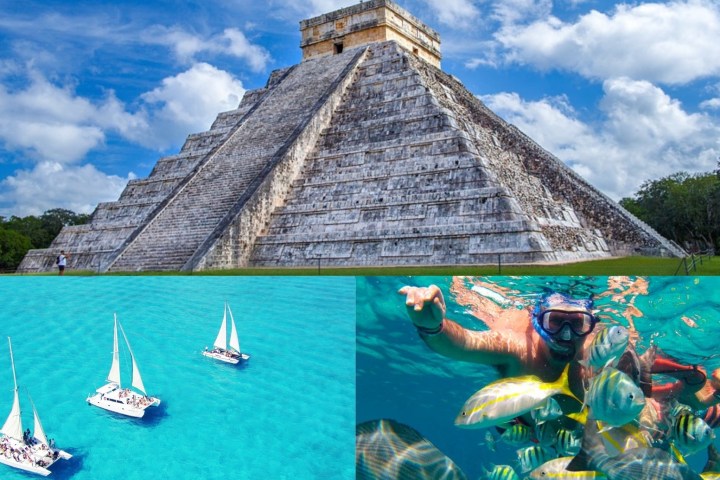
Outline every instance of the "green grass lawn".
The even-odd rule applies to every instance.
[[[310,268],[256,268],[206,271],[189,273],[179,272],[151,272],[129,273],[125,275],[216,275],[267,276],[334,275],[357,276],[452,275],[538,275],[542,276],[613,275],[671,276],[676,274],[685,275],[685,269],[681,264],[682,260],[674,258],[635,257],[629,257],[590,261],[558,265],[496,265],[467,266],[393,267],[351,267],[342,268],[317,266]],[[706,258],[689,275],[720,275],[720,257]],[[66,270],[66,275],[78,275],[93,276],[96,272]],[[58,275],[54,272],[37,275]]]

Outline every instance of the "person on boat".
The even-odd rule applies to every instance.
[[[446,317],[446,305],[441,291],[435,284],[428,287],[405,286],[398,291],[404,296],[408,314],[422,340],[434,351],[450,358],[494,366],[502,377],[514,377],[524,375],[534,375],[546,382],[556,381],[569,362],[569,382],[571,391],[581,400],[585,395],[583,381],[590,372],[578,362],[585,358],[587,349],[593,341],[593,332],[598,321],[593,312],[593,298],[579,299],[558,292],[542,294],[533,310],[508,310],[506,314],[513,315],[512,330],[496,330],[476,331],[467,329]],[[659,370],[664,369],[663,373],[682,378],[688,377],[687,367],[659,356],[655,360]],[[567,407],[572,411],[581,408],[577,402],[568,403],[569,398],[559,397],[565,412]]]

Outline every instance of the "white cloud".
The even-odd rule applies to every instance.
[[[0,215],[8,217],[12,215],[23,216],[41,214],[50,208],[65,208],[78,213],[91,213],[99,202],[117,200],[128,180],[135,176],[131,174],[126,178],[104,174],[91,165],[76,166],[43,160],[31,170],[22,170],[0,181],[0,202],[8,206],[0,211]]]
[[[552,12],[552,0],[498,0],[492,6],[492,18],[504,25],[530,21],[540,18],[545,18]]]
[[[253,71],[260,72],[266,68],[271,59],[269,52],[262,47],[251,43],[241,30],[234,28],[227,28],[222,33],[205,38],[200,36],[191,34],[183,30],[175,29],[167,29],[163,26],[150,29],[150,34],[145,36],[145,41],[149,43],[157,43],[169,46],[173,49],[178,59],[186,63],[194,63],[198,55],[205,53],[230,55],[244,60]]]
[[[445,0],[441,2],[430,0],[425,0],[425,2],[438,20],[443,24],[457,28],[464,29],[476,25],[478,19],[480,15],[480,11],[472,0]]]
[[[720,51],[717,47],[717,41],[720,36],[720,5],[709,0],[689,0],[664,3],[646,3],[635,6],[619,5],[610,16],[594,10],[580,17],[576,23],[564,23],[553,16],[527,25],[509,25],[499,31],[495,36],[505,49],[507,60],[546,69],[558,68],[576,72],[586,77],[603,79],[622,76],[670,84],[683,84],[702,77],[720,75]]]
[[[720,123],[709,115],[686,113],[679,102],[671,98],[659,88],[649,83],[622,78],[605,81],[602,109],[606,117],[595,126],[582,122],[563,99],[552,98],[533,102],[525,101],[512,92],[481,97],[486,104],[509,122],[514,124],[546,149],[553,153],[594,185],[616,200],[634,194],[643,181],[661,178],[681,170],[693,172],[706,172],[714,169],[720,150]]]
[[[158,87],[142,95],[137,102],[139,109],[135,114],[128,112],[125,105],[110,91],[103,100],[94,102],[77,94],[71,87],[54,85],[37,72],[29,72],[27,88],[12,92],[0,83],[0,142],[5,150],[18,152],[36,165],[32,169],[19,171],[1,181],[2,189],[0,199],[4,204],[13,206],[12,214],[42,213],[47,208],[62,207],[81,212],[92,210],[98,201],[116,200],[128,179],[104,174],[91,165],[78,166],[90,151],[103,146],[108,133],[113,132],[135,143],[158,150],[178,148],[189,133],[207,130],[219,112],[236,109],[245,91],[241,83],[229,74],[205,63],[199,63],[186,71],[164,79]]]
[[[208,129],[219,112],[236,109],[245,91],[241,82],[228,73],[205,63],[198,63],[188,70],[172,77],[165,78],[160,86],[141,96],[145,107],[149,112],[150,128],[135,132],[131,137],[146,146],[161,150],[180,144],[189,133],[204,131]]]
[[[74,162],[84,157],[88,151],[101,145],[105,139],[104,129],[116,129],[120,131],[139,127],[144,125],[143,119],[126,112],[111,92],[106,99],[95,105],[87,99],[77,96],[70,87],[60,87],[53,84],[36,72],[30,72],[27,87],[19,91],[9,91],[0,84],[0,139],[8,149],[23,151],[38,159],[64,163]]]
[[[706,109],[720,109],[720,98],[714,98],[702,102],[700,105],[701,108]]]

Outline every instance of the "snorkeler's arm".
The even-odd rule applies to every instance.
[[[437,286],[433,285],[427,287],[403,287],[398,293],[405,295],[408,314],[416,327],[421,337],[431,349],[446,356],[456,359],[494,365],[515,363],[519,361],[524,352],[523,342],[510,337],[507,332],[499,331],[485,331],[479,332],[466,329],[455,322],[445,317],[446,308],[442,293]]]

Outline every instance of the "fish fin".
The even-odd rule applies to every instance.
[[[569,383],[569,376],[570,362],[565,367],[560,377],[556,382],[554,382],[553,386],[559,389],[561,393],[575,399],[580,403],[584,403],[576,397],[574,393],[570,390]]]
[[[566,417],[576,421],[577,422],[584,425],[586,424],[589,410],[587,406],[583,406],[585,407],[579,412],[567,414]]]
[[[680,464],[687,464],[682,454],[677,448],[672,441],[670,444],[670,448],[672,452]]]
[[[615,427],[612,426],[607,424],[603,424],[603,425],[598,431],[599,434],[601,434],[611,430]]]
[[[589,463],[589,457],[585,451],[581,450],[570,462],[565,469],[570,472],[586,471],[590,470]]]

